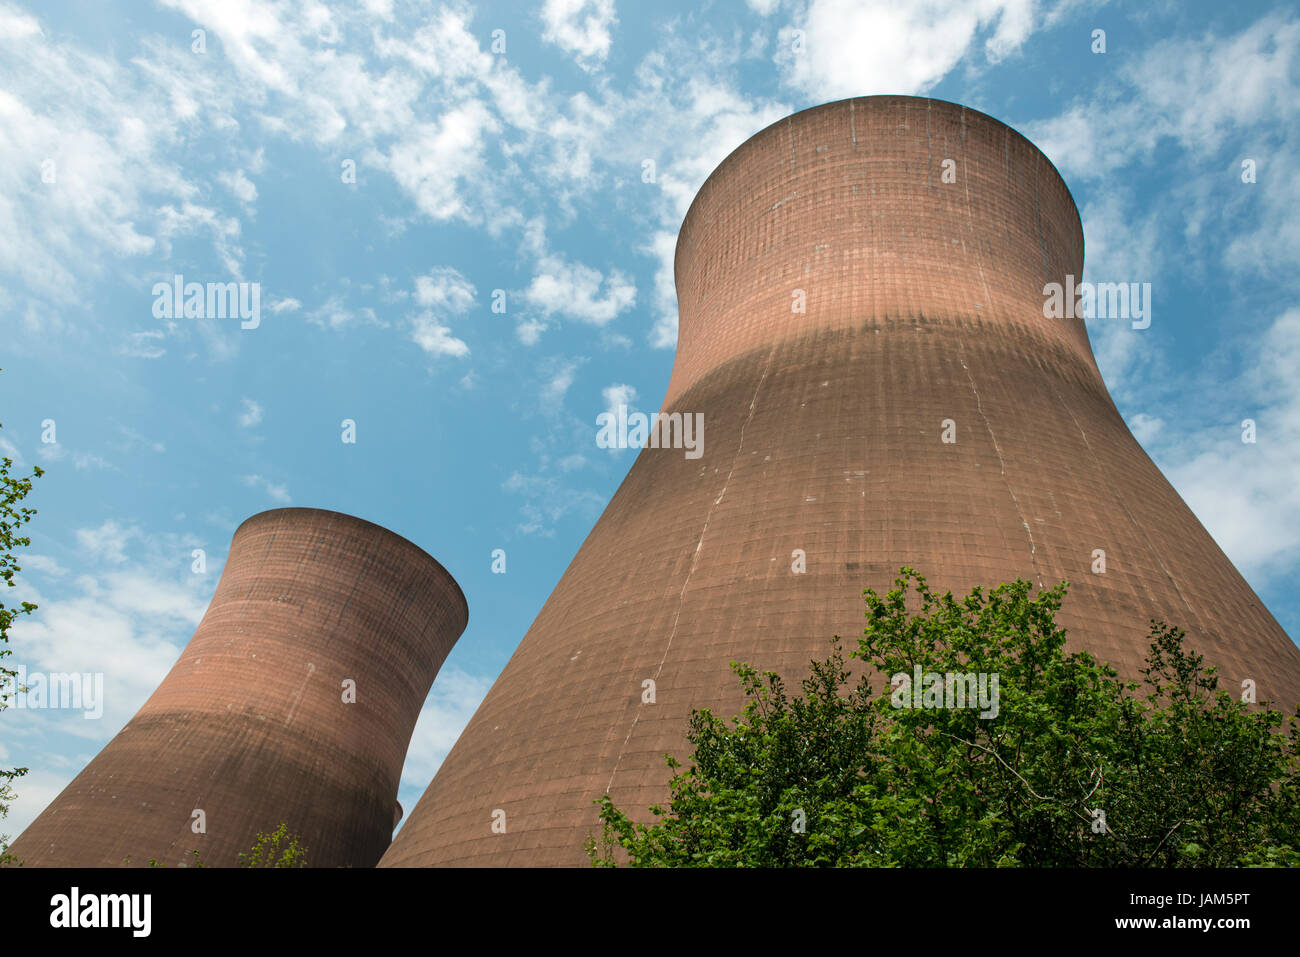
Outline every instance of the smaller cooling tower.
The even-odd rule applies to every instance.
[[[177,663],[138,713],[11,846],[11,853],[28,866],[101,866],[185,862],[196,849],[207,866],[236,866],[259,832],[272,832],[282,821],[301,838],[310,866],[373,866],[389,844],[400,809],[396,799],[401,770],[413,728],[432,681],[468,622],[467,602],[453,577],[423,550],[388,530],[351,516],[317,509],[287,508],[256,514],[237,529],[224,571],[207,612]]]

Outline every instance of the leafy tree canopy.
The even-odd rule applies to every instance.
[[[905,566],[887,595],[865,590],[867,626],[852,656],[886,676],[927,674],[984,675],[988,692],[996,675],[996,709],[944,696],[946,686],[922,681],[930,696],[896,678],[886,693],[873,697],[868,677],[853,681],[837,636],[828,659],[813,662],[800,696],[791,697],[778,675],[733,662],[747,699],[741,714],[726,722],[708,710],[692,711],[686,736],[694,751],[689,769],[671,757],[670,804],[651,808],[655,821],[638,825],[604,795],[600,804],[601,835],[588,841],[588,853],[597,866],[1185,866],[1300,865],[1299,721],[1232,698],[1196,653],[1184,648],[1184,631],[1153,620],[1142,682],[1123,683],[1112,668],[1085,652],[1066,653],[1065,632],[1054,623],[1068,583],[1033,594],[1023,579],[958,599],[932,592],[919,573]]]
[[[36,510],[21,504],[32,489],[34,479],[44,475],[42,468],[34,467],[31,476],[23,477],[12,474],[14,461],[4,456],[0,461],[0,579],[8,588],[16,587],[15,575],[22,570],[14,553],[16,549],[30,545],[30,538],[19,533],[35,514]],[[13,654],[8,645],[10,627],[19,616],[28,615],[38,607],[27,601],[7,604],[0,599],[0,712],[8,708],[10,695],[23,690],[16,687],[17,672],[4,666],[4,659]],[[5,816],[15,795],[12,789],[13,780],[27,773],[27,768],[0,768],[0,817]],[[7,836],[0,833],[0,864],[6,861]]]
[[[300,836],[287,832],[287,823],[282,822],[275,831],[269,834],[259,832],[250,854],[239,854],[240,867],[251,868],[304,868],[307,863],[307,848],[300,846]]]

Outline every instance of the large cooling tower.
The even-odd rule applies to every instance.
[[[1251,677],[1265,697],[1293,702],[1300,691],[1300,653],[1131,435],[1100,378],[1082,320],[1044,318],[1044,284],[1082,278],[1083,236],[1076,206],[1056,169],[1029,141],[995,119],[951,103],[912,97],[872,97],[829,104],[796,114],[761,131],[728,157],[702,187],[681,228],[675,263],[680,315],[679,347],[662,411],[704,414],[704,456],[691,460],[679,449],[645,448],[381,863],[385,865],[547,865],[584,863],[583,840],[598,825],[594,800],[603,793],[644,821],[646,805],[667,799],[664,752],[689,757],[684,734],[690,709],[707,706],[732,715],[743,701],[728,662],[735,658],[797,678],[837,633],[852,645],[864,627],[862,588],[887,589],[901,564],[916,566],[936,588],[962,593],[1022,576],[1044,586],[1066,578],[1073,584],[1060,615],[1075,647],[1086,647],[1134,676],[1144,657],[1149,617],[1182,626],[1232,690]],[[1097,549],[1105,551],[1105,573],[1093,573]],[[806,554],[806,573],[797,573],[796,549]]]
[[[13,844],[10,852],[29,866],[107,866],[130,862],[190,863],[193,848],[209,866],[235,866],[260,832],[272,832],[282,822],[302,839],[311,866],[374,866],[389,843],[396,818],[399,777],[412,731],[436,673],[467,624],[467,603],[452,575],[424,551],[388,530],[351,516],[316,509],[288,508],[256,514],[237,529],[220,582],[206,614],[173,669],[138,713]],[[195,832],[199,811],[207,833]]]

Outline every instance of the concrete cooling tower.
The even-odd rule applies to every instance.
[[[1292,702],[1300,690],[1300,652],[1129,433],[1097,370],[1082,319],[1045,319],[1045,284],[1082,278],[1084,243],[1077,207],[1055,167],[1028,140],[991,117],[941,100],[888,96],[840,101],[801,112],[764,129],[732,153],[702,186],[681,227],[675,263],[681,331],[663,413],[704,414],[703,456],[691,459],[681,449],[645,447],[380,865],[584,865],[583,841],[599,822],[593,801],[607,791],[618,806],[646,820],[646,806],[667,800],[665,752],[687,758],[685,731],[692,707],[734,714],[744,701],[728,662],[735,658],[797,678],[838,633],[852,645],[864,627],[863,587],[887,590],[901,565],[915,566],[942,592],[1025,577],[1037,584],[1073,583],[1060,616],[1074,648],[1086,647],[1135,677],[1151,616],[1182,626],[1230,688],[1251,677],[1264,697]],[[1105,550],[1105,572],[1094,574],[1095,550]]]
[[[204,617],[176,664],[144,706],[11,846],[11,853],[28,866],[85,866],[144,865],[152,858],[169,865],[190,862],[194,848],[208,866],[235,866],[257,837],[284,822],[307,849],[310,866],[373,866],[386,848],[401,812],[396,800],[399,778],[414,725],[437,672],[467,623],[467,602],[453,577],[421,548],[383,528],[347,515],[315,509],[285,508],[254,515],[237,529],[218,587]]]

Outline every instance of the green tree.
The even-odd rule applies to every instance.
[[[287,824],[282,822],[275,831],[269,834],[258,832],[253,846],[247,854],[239,853],[239,866],[243,868],[305,868],[307,861],[307,849],[300,846],[299,837],[288,833]],[[199,850],[193,849],[187,853],[192,859],[188,865],[183,863],[178,866],[194,868],[205,868],[209,866],[202,861]],[[148,862],[149,868],[164,868],[166,864],[152,857]],[[128,856],[123,859],[123,864],[129,866],[132,859]]]
[[[34,466],[31,477],[20,477],[11,473],[14,464],[12,459],[3,456],[0,460],[0,578],[8,588],[16,587],[15,575],[22,570],[14,553],[17,548],[30,546],[30,538],[19,533],[35,514],[36,510],[21,504],[33,488],[33,479],[43,476],[43,469]],[[9,646],[9,628],[20,615],[28,615],[38,607],[27,601],[7,604],[0,600],[0,712],[9,707],[9,697],[26,689],[17,687],[17,671],[4,667],[4,660],[12,654]],[[5,816],[15,795],[11,782],[28,772],[26,767],[0,768],[0,818]],[[0,833],[0,864],[14,862],[7,852],[8,836]]]
[[[881,675],[964,674],[997,677],[995,708],[944,700],[945,686],[923,681],[933,700],[904,684],[873,698],[868,678],[852,679],[837,638],[827,660],[813,662],[801,696],[789,697],[778,675],[733,662],[747,700],[741,714],[727,722],[705,709],[692,712],[687,733],[694,754],[688,769],[670,756],[670,806],[651,808],[653,823],[636,824],[606,796],[598,800],[602,832],[587,843],[595,865],[687,866],[1218,866],[1300,864],[1300,756],[1296,719],[1266,708],[1252,708],[1219,689],[1214,671],[1183,645],[1184,631],[1153,621],[1143,682],[1124,683],[1112,668],[1085,652],[1066,652],[1064,631],[1054,623],[1068,583],[1033,593],[1023,579],[959,599],[935,594],[916,571],[904,567],[888,594],[865,590],[867,625],[852,656]]]
[[[197,849],[193,849],[188,853],[192,858],[192,863],[187,865],[182,861],[177,867],[207,868],[207,865],[202,862],[200,853]],[[155,858],[150,858],[146,865],[151,868],[166,868],[168,865],[159,861]],[[122,862],[124,866],[130,866],[131,861],[130,854],[124,858]]]
[[[251,868],[301,868],[306,866],[308,849],[300,846],[300,836],[288,834],[287,823],[282,822],[275,831],[270,834],[259,832],[250,854],[239,854],[240,867]]]

